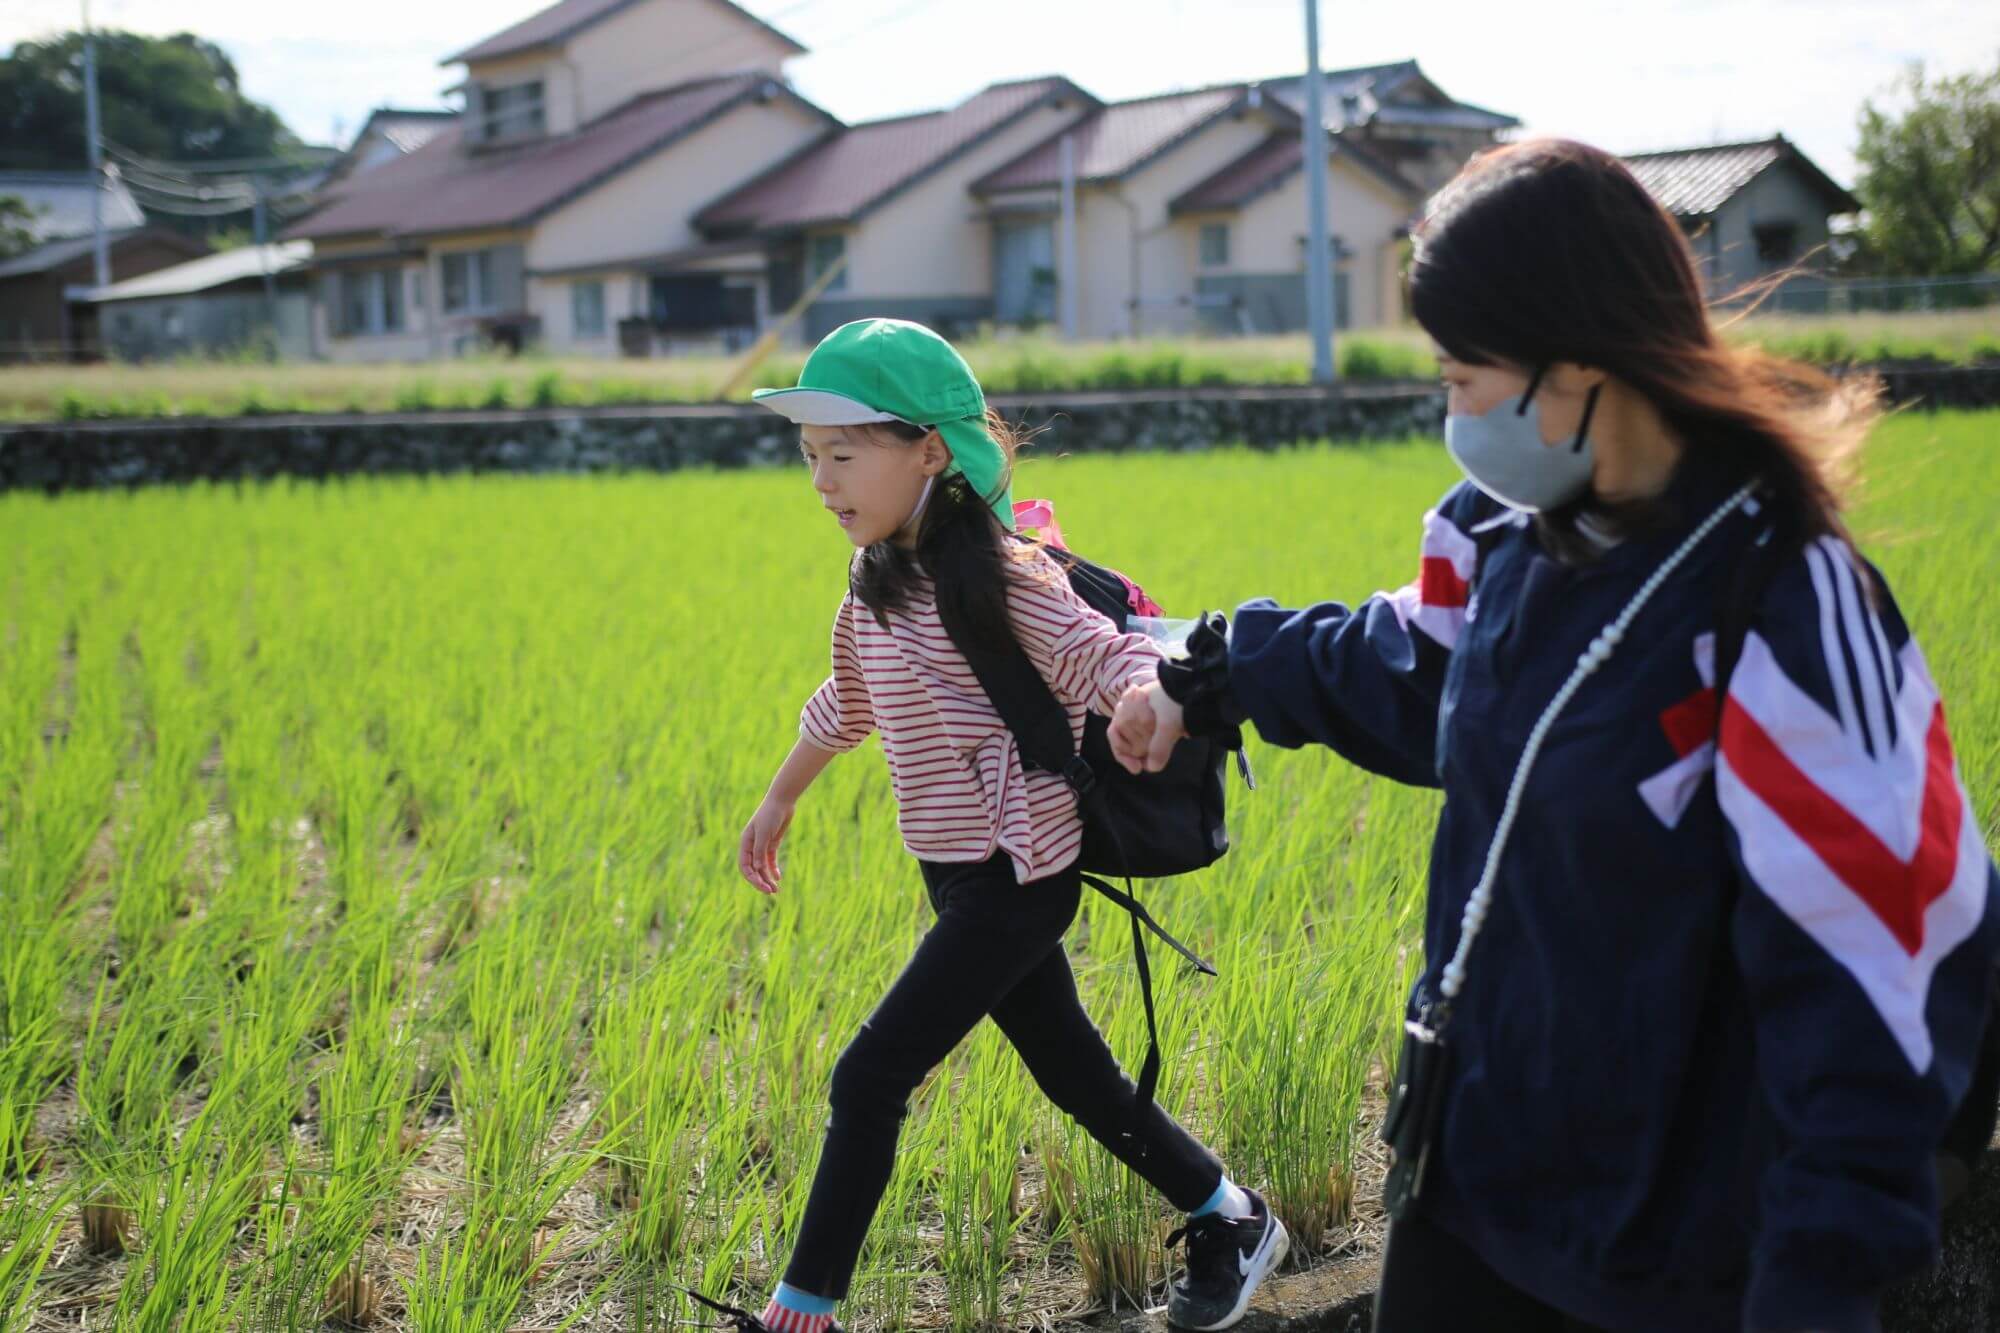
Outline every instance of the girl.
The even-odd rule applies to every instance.
[[[1081,1006],[1061,940],[1079,908],[1081,822],[1069,789],[1056,774],[1025,772],[1014,742],[943,626],[948,621],[1001,646],[1014,637],[1067,709],[1078,739],[1087,707],[1108,715],[1122,691],[1155,678],[1158,655],[1144,636],[1122,635],[1078,598],[1047,551],[1010,538],[1012,434],[987,407],[971,371],[946,341],[917,324],[876,318],[839,327],[811,353],[796,388],[758,391],[756,399],[798,423],[815,490],[857,551],[833,630],[832,674],[805,706],[798,740],[741,837],[739,870],[756,889],[775,894],[780,884],[779,847],[799,798],[834,757],[878,731],[890,769],[904,845],[918,863],[936,919],[904,971],[835,1064],[827,1138],[791,1261],[760,1322],[778,1333],[824,1333],[847,1286],[892,1165],[909,1093],[986,1016],[995,1020],[1050,1099],[1189,1217],[1187,1272],[1170,1287],[1169,1319],[1185,1329],[1226,1329],[1241,1318],[1258,1283],[1287,1252],[1287,1234],[1260,1196],[1229,1181],[1216,1157],[1152,1102],[1139,1106],[1133,1086]]]
[[[1431,861],[1424,973],[1411,999],[1397,1104],[1384,1127],[1397,1152],[1377,1333],[1441,1330],[1875,1330],[1882,1288],[1923,1265],[1937,1244],[1940,1183],[1991,1138],[1991,1047],[1981,1056],[2000,937],[2000,886],[1958,777],[1935,683],[1881,575],[1857,554],[1841,517],[1833,464],[1866,433],[1873,409],[1861,390],[1719,340],[1683,233],[1617,158],[1571,142],[1532,142],[1479,157],[1432,202],[1416,238],[1409,292],[1448,385],[1446,444],[1468,477],[1424,517],[1420,579],[1352,610],[1332,602],[1293,612],[1254,601],[1121,703],[1112,731],[1122,761],[1157,767],[1177,736],[1247,719],[1276,745],[1327,744],[1366,769],[1446,794]]]

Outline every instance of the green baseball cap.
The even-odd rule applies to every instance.
[[[1015,527],[1006,456],[986,428],[984,395],[966,362],[947,340],[920,324],[896,319],[874,318],[846,323],[827,335],[807,358],[796,387],[757,389],[752,399],[801,425],[840,426],[893,422],[937,429],[952,453],[947,472],[963,475],[1010,532]]]

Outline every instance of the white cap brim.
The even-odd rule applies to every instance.
[[[844,426],[894,422],[902,418],[875,409],[855,399],[826,390],[806,388],[756,390],[752,395],[752,400],[802,425]]]

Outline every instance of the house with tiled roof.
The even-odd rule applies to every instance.
[[[1064,137],[1070,140],[1076,191],[1079,330],[1086,337],[1213,331],[1280,332],[1304,327],[1306,251],[1302,120],[1290,102],[1261,84],[1230,84],[1110,104],[973,184],[1001,239],[995,298],[999,317],[1052,317],[1060,280],[1057,252]],[[1338,135],[1328,136],[1336,324],[1378,324],[1400,319],[1396,251],[1422,192],[1391,163]]]
[[[1324,71],[1322,75],[1322,108],[1328,130],[1392,167],[1428,195],[1449,180],[1473,154],[1520,126],[1518,118],[1454,99],[1429,78],[1414,59],[1386,64]],[[1303,115],[1307,90],[1305,75],[1268,81],[1264,86]]]
[[[1681,223],[1695,250],[1711,293],[1724,297],[1781,271],[1826,268],[1832,217],[1856,214],[1862,205],[1783,135],[1768,139],[1631,154],[1623,159],[1658,202]]]
[[[513,347],[536,341],[559,351],[611,353],[620,328],[699,324],[703,331],[753,336],[765,305],[762,284],[721,273],[664,293],[654,274],[620,265],[626,257],[688,248],[702,239],[691,227],[692,214],[722,191],[842,126],[793,90],[783,66],[804,48],[728,0],[561,0],[544,10],[446,59],[463,67],[464,112],[412,151],[335,183],[285,236],[314,242],[315,338],[322,354],[340,360],[422,359],[489,342]]]
[[[1306,244],[1299,80],[1230,84],[1107,103],[1059,75],[993,84],[944,109],[847,126],[798,95],[784,68],[803,48],[729,0],[564,0],[456,53],[464,111],[421,127],[423,142],[371,151],[372,166],[340,172],[286,238],[314,242],[315,346],[336,359],[423,358],[491,341],[580,354],[659,351],[684,343],[739,345],[809,298],[792,336],[809,342],[847,319],[883,314],[918,319],[950,334],[1055,321],[1065,266],[1057,245],[1065,152],[1074,160],[1079,331],[1090,338],[1209,330],[1273,332],[1303,327]],[[1336,314],[1342,326],[1399,320],[1397,250],[1429,180],[1516,122],[1448,98],[1412,62],[1327,73]]]
[[[853,125],[810,146],[702,208],[694,222],[715,244],[746,249],[768,268],[773,307],[783,307],[839,260],[844,265],[806,314],[802,335],[810,341],[848,319],[870,316],[910,317],[950,333],[1013,314],[995,306],[996,285],[1009,261],[1006,233],[978,217],[972,183],[1101,110],[1102,103],[1066,79],[1049,77],[993,85],[949,109]]]

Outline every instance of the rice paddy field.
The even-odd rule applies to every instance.
[[[798,810],[782,894],[766,899],[736,878],[734,844],[822,675],[848,548],[796,470],[616,478],[393,480],[0,498],[0,1329],[302,1329],[329,1319],[392,1330],[660,1329],[691,1317],[673,1285],[754,1303],[784,1262],[817,1155],[831,1064],[926,926],[921,883],[896,841],[886,772],[873,742],[835,764]],[[1167,1062],[1160,1096],[1280,1209],[1305,1264],[1368,1244],[1371,1092],[1414,966],[1434,797],[1367,778],[1325,753],[1281,753],[1252,742],[1261,789],[1231,788],[1237,848],[1213,871],[1144,890],[1161,920],[1220,966],[1215,980],[1157,965]],[[898,1168],[843,1318],[854,1329],[1019,1327],[1158,1297],[1171,1218],[1126,1171],[1049,1109],[990,1026],[938,1070],[914,1098]],[[1437,443],[1065,459],[1054,436],[1023,466],[1015,493],[1055,498],[1068,537],[1185,613],[1254,596],[1356,598],[1414,574],[1419,517],[1456,475]],[[1855,526],[1895,587],[1945,692],[1961,766],[1990,839],[2000,827],[1999,413],[1894,418],[1871,447]],[[1134,1066],[1145,1043],[1125,918],[1091,901],[1069,939],[1087,1005]]]

